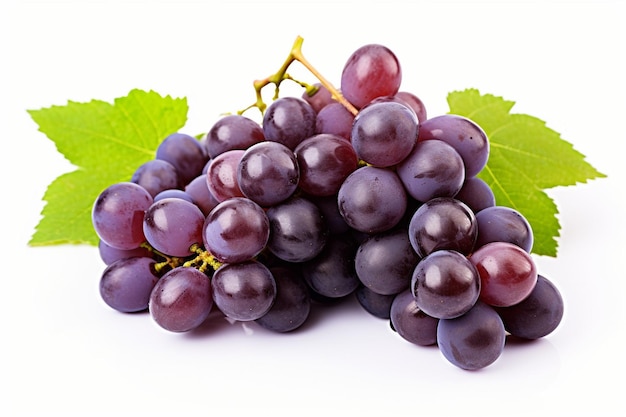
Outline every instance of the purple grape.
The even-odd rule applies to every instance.
[[[371,236],[360,245],[355,257],[355,268],[360,281],[369,289],[377,293],[387,295],[396,294],[408,288],[411,280],[412,273],[420,259],[412,247],[406,229],[400,228]]]
[[[117,260],[108,265],[102,275],[99,286],[100,294],[105,303],[112,308],[118,311],[127,313],[143,311],[147,309],[151,292],[158,280],[154,267],[155,262],[152,258],[146,257],[131,257]]]
[[[193,244],[202,244],[203,239],[202,233],[205,217],[199,208],[194,204],[178,198],[166,198],[151,205],[144,215],[143,230],[149,244],[158,251],[169,256],[186,257],[193,253],[190,249]]]
[[[210,158],[214,158],[224,152],[237,149],[244,150],[256,143],[264,141],[265,139],[262,127],[256,122],[248,118],[241,115],[227,115],[217,121],[208,132],[204,143],[206,151]]]
[[[540,338],[546,336],[551,333],[557,328],[561,321],[564,313],[564,301],[559,291],[553,283],[542,275],[538,275],[536,285],[529,295],[522,301],[514,305],[507,307],[496,307],[495,309],[498,313],[503,321],[505,329],[512,335],[518,337],[531,340]]]
[[[306,91],[302,95],[302,99],[304,100],[318,113],[326,106],[334,102],[332,95],[328,89],[320,83],[316,83],[313,85],[317,87],[317,91],[312,95],[309,95]]]
[[[240,321],[250,321],[259,319],[269,311],[275,301],[277,290],[275,279],[269,269],[258,261],[247,261],[241,263],[225,264],[215,271],[212,281],[213,285],[213,296],[215,304],[227,317]]]
[[[217,201],[221,202],[233,197],[244,197],[237,180],[237,174],[239,163],[245,152],[244,150],[231,150],[222,153],[211,160],[207,169],[206,178],[208,189]]]
[[[326,242],[328,234],[328,229],[321,212],[315,204],[303,197],[294,197],[268,209],[267,214],[270,226],[270,236],[266,246],[276,257],[289,262],[301,262],[311,259],[319,254]]]
[[[398,92],[402,78],[402,73],[399,61],[393,52],[385,46],[374,44],[369,44],[361,47],[351,54],[343,68],[341,78],[341,91],[345,98],[357,108],[361,108],[377,97],[394,95]]]
[[[358,231],[371,234],[389,230],[398,224],[404,215],[407,205],[407,198],[403,185],[394,171],[370,166],[365,166],[356,170],[348,176],[340,188],[338,194],[338,203],[340,212],[347,224]]]
[[[464,183],[459,192],[453,198],[460,200],[470,207],[475,214],[488,207],[495,206],[495,197],[492,190],[487,183],[478,177],[465,178]]]
[[[105,243],[104,241],[100,240],[98,246],[99,254],[103,262],[107,265],[109,265],[118,260],[127,258],[138,257],[144,257],[153,258],[153,252],[143,247],[138,247],[134,249],[127,250],[123,250],[112,247]]]
[[[316,114],[315,110],[305,101],[301,99],[293,97],[283,97],[274,101],[267,109],[264,115],[262,126],[266,140],[278,142],[286,146],[292,150],[303,140],[315,134]]]
[[[415,113],[419,123],[421,123],[427,120],[427,112],[424,104],[422,100],[414,94],[409,92],[403,91],[399,91],[394,97],[408,105]]]
[[[419,256],[424,257],[435,251],[444,249],[455,250],[465,255],[470,254],[474,248],[475,242],[477,238],[478,230],[476,219],[472,211],[464,203],[452,198],[441,197],[429,201],[420,206],[411,219],[408,230],[410,242]]]
[[[178,188],[180,185],[177,170],[172,164],[166,161],[158,159],[154,159],[143,164],[135,171],[130,181],[136,183],[144,188],[154,197],[163,190]]]
[[[140,246],[145,240],[143,229],[143,218],[145,212],[153,202],[153,198],[143,187],[131,182],[123,182],[111,185],[101,192],[97,198],[92,209],[92,222],[96,233],[100,239],[110,246],[122,250],[131,250]]]
[[[404,339],[414,344],[422,346],[428,346],[436,344],[438,319],[428,315],[421,309],[419,308],[411,291],[408,288],[395,296],[390,309],[390,320],[392,328]]]
[[[418,126],[416,117],[412,110],[403,104],[388,101],[368,105],[358,113],[354,120],[351,132],[351,142],[359,158],[371,165],[381,167],[389,167],[397,164],[404,160],[411,152],[417,142]]]
[[[364,285],[359,285],[355,292],[356,299],[365,311],[378,318],[385,319],[389,319],[390,317],[391,304],[395,298],[395,294],[391,294],[389,295],[376,293]]]
[[[352,125],[354,121],[355,117],[343,104],[336,102],[332,102],[324,107],[317,113],[316,124],[316,133],[320,134],[323,133],[333,134],[344,138],[349,141],[351,136]]]
[[[479,298],[481,287],[481,282],[477,271],[473,264],[463,255],[453,250],[438,250],[423,258],[417,265],[412,276],[410,287],[419,308],[432,317],[446,319],[457,317],[469,311]]]
[[[531,253],[534,239],[532,228],[526,218],[519,212],[513,208],[502,206],[494,206],[485,209],[475,215],[478,227],[478,237],[476,243],[476,248],[478,248],[492,242],[508,242],[517,245],[527,252]]]
[[[154,196],[154,203],[164,199],[169,198],[178,198],[195,204],[193,198],[186,192],[182,190],[178,189],[167,189],[160,192]]]
[[[343,182],[358,166],[358,159],[355,150],[348,141],[338,136],[330,134],[318,134],[306,139],[295,148],[295,153],[300,171],[299,187],[308,194],[316,196],[329,196],[336,195]]]
[[[453,319],[443,319],[439,321],[437,329],[437,342],[440,350],[445,358],[454,365],[464,370],[476,370],[484,368],[490,365],[500,357],[504,348],[506,334],[503,323],[496,311],[485,303],[478,301],[468,312],[461,316]]]
[[[445,114],[428,119],[420,124],[418,139],[420,142],[435,139],[446,142],[454,148],[462,158],[465,166],[465,177],[472,177],[476,175],[483,169],[487,162],[490,148],[488,139],[483,129],[470,119],[462,116],[450,114]]]
[[[329,196],[306,196],[307,199],[315,204],[320,210],[327,226],[330,234],[342,234],[351,230],[339,211],[336,194]]]
[[[268,217],[263,209],[257,204],[247,198],[236,197],[227,200],[219,204],[211,211],[204,224],[203,233],[203,239],[205,247],[215,258],[224,263],[233,263],[247,261],[258,255],[264,248],[268,242],[270,231],[270,225]]]
[[[194,268],[188,267],[177,267],[166,273],[156,284],[150,296],[149,309],[151,315],[157,324],[168,331],[177,332],[185,332],[195,329],[205,321],[211,310],[213,305],[211,281],[205,274]]]
[[[449,145],[443,141],[430,140],[418,142],[409,155],[397,167],[398,175],[410,195],[417,200],[424,202],[437,197],[453,197],[460,191],[465,179],[465,168],[461,156]]]
[[[220,202],[213,196],[208,187],[206,173],[198,176],[188,183],[185,187],[185,192],[191,197],[193,201],[201,210],[206,217],[213,208]]]
[[[208,160],[208,156],[200,142],[192,136],[181,133],[173,133],[164,139],[158,147],[156,153],[156,159],[167,161],[175,167],[181,184],[186,184],[201,173],[204,166]]]
[[[297,190],[300,174],[297,160],[293,151],[278,142],[266,141],[254,145],[248,148],[240,159],[237,172],[237,182],[242,193],[248,198],[263,207],[273,206],[289,198]]]
[[[300,268],[294,264],[286,266],[278,266],[270,268],[270,272],[274,278],[276,285],[276,298],[270,310],[255,321],[264,328],[277,332],[290,332],[300,327],[306,321],[310,314],[311,302],[309,289],[304,280]]]

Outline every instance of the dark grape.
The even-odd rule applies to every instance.
[[[186,184],[201,173],[204,166],[209,158],[200,142],[192,136],[181,133],[173,133],[164,139],[158,147],[156,151],[156,159],[167,161],[175,167],[181,184]]]
[[[391,304],[395,298],[395,294],[380,294],[375,292],[363,285],[359,285],[355,291],[356,298],[360,305],[370,314],[378,318],[385,319],[389,319],[390,317]]]
[[[207,169],[206,178],[208,189],[217,201],[221,202],[233,197],[244,197],[237,180],[238,166],[245,152],[244,150],[231,150],[224,152],[212,159]]]
[[[210,191],[208,187],[206,173],[195,178],[186,185],[184,191],[192,198],[194,203],[199,207],[205,216],[209,214],[209,213],[219,202]]]
[[[293,97],[284,97],[276,100],[268,107],[264,115],[262,127],[267,140],[278,142],[286,146],[292,150],[303,140],[315,134],[316,117],[317,117],[315,110],[305,101],[301,99]]]
[[[207,152],[210,158],[214,158],[224,152],[237,149],[244,150],[256,143],[264,141],[265,139],[262,127],[254,121],[241,115],[227,115],[218,120],[210,129],[206,136],[204,144]]]
[[[472,177],[468,178],[466,177],[462,187],[454,197],[454,198],[461,201],[470,207],[472,211],[476,214],[480,211],[486,208],[495,206],[495,196],[490,186],[483,180],[477,177]]]
[[[104,271],[101,278],[99,287],[101,296],[105,303],[112,308],[121,312],[137,312],[147,310],[151,292],[158,280],[154,267],[155,261],[148,257],[131,257],[117,260],[111,263]]]
[[[136,170],[131,178],[131,182],[136,183],[144,188],[154,197],[163,190],[178,188],[180,184],[176,168],[170,163],[164,160],[154,159],[143,164]]]
[[[392,302],[390,312],[390,321],[393,329],[404,339],[414,344],[424,346],[434,345],[437,341],[436,336],[439,319],[433,317],[426,314],[423,310],[419,308],[411,291],[408,288],[395,296]]]
[[[355,117],[343,104],[336,102],[332,102],[319,111],[316,118],[316,133],[323,133],[334,134],[350,141],[352,126]]]
[[[495,242],[508,242],[518,246],[530,253],[533,245],[534,237],[532,229],[526,218],[518,211],[509,207],[501,206],[494,206],[486,208],[475,215],[478,227],[478,237],[476,243],[476,249],[488,243]]]
[[[310,95],[306,92],[303,93],[301,97],[304,100],[318,113],[325,107],[330,104],[334,102],[332,95],[328,89],[319,82],[313,85],[318,89],[314,94]]]
[[[134,249],[126,250],[118,249],[110,246],[103,241],[101,239],[98,244],[98,248],[99,254],[103,262],[107,265],[109,265],[118,260],[127,258],[136,257],[145,257],[152,258],[153,254],[151,251],[143,247],[138,247]]]

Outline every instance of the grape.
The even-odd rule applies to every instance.
[[[469,177],[471,178],[466,178],[460,190],[454,197],[468,205],[475,214],[484,209],[495,205],[495,197],[492,190],[487,183],[480,178],[476,177]]]
[[[250,321],[258,319],[267,313],[272,306],[276,297],[277,289],[275,280],[269,269],[261,263],[252,260],[240,263],[225,264],[215,271],[212,281],[213,285],[213,296],[215,304],[226,316],[239,321]]]
[[[524,216],[516,210],[508,207],[500,206],[493,206],[483,210],[476,215],[476,219],[478,227],[478,236],[476,244],[476,248],[483,246],[488,243],[495,242],[508,242],[518,246],[530,253],[532,248],[534,239],[533,232],[530,225]]]
[[[134,173],[130,181],[136,183],[144,188],[154,197],[162,191],[179,187],[179,182],[177,170],[173,165],[166,161],[157,159],[154,159],[142,164]]]
[[[406,158],[415,146],[417,139],[418,126],[416,116],[406,105],[393,102],[382,102],[369,105],[358,113],[354,120],[351,133],[351,142],[359,158],[374,166],[388,167],[398,164]]]
[[[306,92],[303,93],[301,97],[304,100],[318,113],[326,106],[334,102],[332,95],[328,89],[319,82],[313,84],[318,90],[312,95],[310,95]]]
[[[257,204],[247,198],[237,197],[226,200],[219,204],[211,211],[204,224],[202,236],[205,248],[220,262],[233,263],[249,260],[256,256],[263,250],[269,239],[270,225],[268,217],[263,209]]]
[[[452,198],[441,197],[430,200],[419,207],[412,216],[408,227],[409,239],[414,249],[422,258],[437,250],[446,249],[455,250],[466,255],[470,254],[474,247],[478,232],[477,222],[474,214],[464,203]]]
[[[134,249],[124,250],[118,249],[110,246],[104,242],[105,241],[100,240],[98,246],[99,254],[103,262],[107,265],[109,265],[118,260],[127,258],[136,257],[145,257],[152,258],[153,254],[151,251],[143,247],[138,247]]]
[[[507,307],[495,307],[503,322],[506,330],[514,336],[526,339],[537,339],[545,336],[553,332],[558,326],[562,319],[564,311],[564,304],[563,299],[559,291],[553,283],[542,275],[538,275],[536,285],[529,295],[522,301],[514,305]]]
[[[157,324],[168,331],[177,332],[186,332],[198,327],[207,319],[213,305],[211,281],[205,274],[194,268],[188,267],[177,267],[166,273],[156,284],[150,295],[149,310],[152,317]]]
[[[199,208],[194,204],[178,198],[166,198],[151,205],[145,214],[143,225],[144,235],[151,246],[160,252],[170,256],[185,257],[193,253],[190,249],[193,244],[202,244],[202,233],[205,217]]]
[[[277,332],[289,332],[294,330],[301,326],[307,319],[309,315],[311,306],[311,301],[308,287],[304,281],[300,270],[296,265],[292,264],[289,266],[277,266],[269,269],[274,278],[276,285],[276,298],[270,310],[261,317],[255,320],[258,324],[267,329]]]
[[[390,321],[393,328],[402,338],[416,345],[427,346],[437,344],[436,336],[439,319],[433,317],[428,315],[421,309],[417,305],[415,298],[409,288],[408,288],[395,296],[392,302],[390,310]]]
[[[153,202],[153,198],[143,187],[131,182],[123,182],[111,185],[101,192],[97,198],[92,209],[92,221],[95,231],[99,238],[108,245],[117,249],[130,250],[139,247],[145,240],[143,229],[143,218],[145,212]]]
[[[223,153],[212,159],[207,169],[206,178],[208,189],[217,201],[221,202],[233,197],[244,197],[237,180],[237,173],[239,164],[245,152],[244,150],[231,150]]]
[[[256,143],[263,142],[265,138],[262,127],[254,121],[241,115],[227,115],[218,120],[210,129],[206,136],[206,139],[204,143],[206,151],[210,158],[214,158],[219,155],[227,151],[237,149],[244,150]]]
[[[198,176],[188,183],[185,187],[185,192],[192,198],[194,203],[199,207],[205,216],[219,203],[210,191],[208,187],[206,173]]]
[[[354,292],[360,284],[358,277],[355,270],[354,262],[357,246],[348,236],[333,235],[329,239],[321,253],[314,258],[306,262],[303,266],[303,270],[304,278],[309,286],[316,294],[333,299],[344,297]]]
[[[391,305],[395,297],[395,294],[391,294],[387,295],[374,292],[364,285],[359,285],[355,292],[355,295],[360,305],[369,313],[377,318],[386,319],[390,319],[390,313]]]
[[[356,272],[361,282],[369,289],[377,293],[387,295],[397,294],[409,286],[413,271],[420,259],[413,249],[406,229],[399,228],[394,230],[374,235],[365,240],[359,247],[356,254],[355,263]]]
[[[481,281],[481,292],[480,297],[484,302],[493,306],[502,307],[511,306],[520,302],[530,294],[537,282],[537,269],[531,255],[518,246],[507,242],[492,242],[481,247],[471,254],[469,259],[477,268]]]
[[[398,224],[405,212],[407,204],[406,193],[398,176],[391,170],[369,166],[365,166],[356,170],[348,176],[339,189],[338,196],[339,211],[348,225],[359,231],[372,234],[389,230]]]
[[[336,195],[330,196],[306,196],[307,199],[315,204],[319,208],[324,219],[328,227],[328,232],[331,234],[342,234],[351,230],[339,211]]]
[[[330,134],[318,134],[306,139],[295,148],[295,153],[300,171],[300,178],[299,187],[308,194],[318,196],[327,196],[336,195],[342,183],[358,166],[358,159],[355,151],[348,141],[338,136]]]
[[[481,288],[481,280],[475,267],[464,255],[452,250],[440,250],[430,254],[419,262],[413,273],[411,281],[411,290],[416,300],[418,307],[430,316],[441,319],[449,319],[457,317],[469,311],[478,300]]]
[[[350,141],[352,127],[355,117],[354,115],[347,110],[345,106],[337,102],[332,102],[317,112],[316,123],[316,133],[325,133],[334,134]]]
[[[399,61],[393,52],[385,46],[376,44],[369,44],[361,47],[351,54],[344,66],[341,76],[341,90],[345,98],[357,108],[361,108],[377,97],[386,96],[391,96],[397,93],[401,83],[402,73]]]
[[[462,158],[465,166],[465,177],[471,177],[476,175],[483,169],[487,162],[490,148],[488,139],[483,129],[470,119],[462,116],[450,114],[445,114],[428,119],[420,124],[418,139],[420,141],[425,141],[435,139],[446,142],[454,148]]]
[[[442,141],[430,140],[417,143],[410,154],[397,166],[397,172],[408,193],[417,200],[424,202],[437,197],[453,197],[460,191],[465,179],[465,168],[461,156],[449,145]]]
[[[458,367],[467,370],[476,370],[484,368],[496,361],[501,355],[504,348],[506,334],[502,321],[495,310],[487,304],[478,301],[468,312],[461,316],[453,319],[443,319],[439,321],[437,329],[437,341],[440,351],[447,360]]]
[[[156,159],[167,161],[175,167],[181,184],[186,184],[201,173],[204,166],[209,158],[200,142],[192,136],[181,133],[173,133],[165,138],[158,147],[156,153]]]
[[[285,97],[275,100],[267,109],[263,118],[263,128],[264,134],[267,140],[273,141],[281,143],[292,150],[303,140],[315,134],[316,114],[315,110],[305,101],[301,99],[293,97]]]
[[[241,191],[245,196],[263,207],[268,207],[279,203],[290,197],[295,191],[298,185],[300,173],[295,154],[287,147],[277,142],[265,141],[249,147],[242,156],[237,169],[237,182]]]
[[[315,204],[303,197],[294,197],[267,210],[270,227],[270,236],[266,246],[276,257],[289,262],[301,262],[311,259],[319,254],[326,243],[328,233],[328,229],[320,210]]]
[[[154,268],[155,261],[148,257],[131,257],[127,258],[122,258],[113,262],[107,266],[102,275],[99,287],[101,296],[105,303],[112,308],[118,311],[127,313],[143,311],[147,309],[151,292],[158,280]]]
[[[167,189],[160,192],[154,196],[154,202],[157,202],[166,198],[178,198],[195,204],[193,198],[189,194],[182,190],[178,189]]]
[[[411,108],[415,113],[419,123],[421,123],[427,120],[427,112],[424,104],[421,99],[414,94],[409,92],[404,91],[400,91],[395,94],[394,98],[403,102]]]

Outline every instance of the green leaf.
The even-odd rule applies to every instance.
[[[91,222],[91,211],[93,203],[102,190],[113,183],[130,180],[135,170],[142,164],[154,158],[156,148],[166,136],[179,130],[186,123],[188,107],[186,99],[175,99],[168,96],[164,97],[152,91],[132,90],[127,96],[115,99],[113,104],[98,100],[82,103],[69,101],[67,105],[27,111],[43,133],[54,142],[57,148],[78,169],[60,176],[50,184],[44,196],[45,204],[41,219],[29,244],[35,246],[69,243],[83,243],[97,245],[98,241]]]
[[[490,141],[490,155],[487,165],[479,175],[492,188],[498,205],[508,206],[517,210],[525,216],[533,228],[534,236],[533,253],[540,255],[556,256],[560,226],[557,216],[558,212],[557,206],[544,190],[558,186],[568,186],[605,176],[584,160],[585,157],[568,142],[561,138],[559,133],[547,127],[544,121],[530,115],[510,113],[514,102],[489,94],[481,94],[476,88],[452,92],[448,95],[450,113],[468,117],[483,128]]]

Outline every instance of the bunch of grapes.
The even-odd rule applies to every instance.
[[[397,335],[416,345],[437,345],[445,358],[460,368],[472,370],[488,366],[502,354],[507,336],[534,340],[550,333],[561,323],[564,302],[555,285],[539,273],[530,254],[534,235],[526,218],[514,209],[497,205],[490,187],[476,175],[487,165],[490,144],[484,130],[469,118],[448,114],[428,118],[424,104],[415,94],[400,90],[402,71],[396,55],[384,45],[368,44],[354,51],[343,68],[340,91],[319,82],[300,97],[278,97],[264,110],[262,124],[239,113],[221,117],[200,140],[178,131],[165,138],[156,151],[155,159],[139,167],[129,181],[108,186],[96,199],[91,216],[100,241],[100,255],[107,265],[100,280],[100,295],[111,308],[123,312],[148,311],[157,324],[171,332],[187,332],[203,324],[213,309],[232,321],[250,321],[275,332],[292,332],[306,322],[312,307],[354,296],[369,314],[387,320]]]

